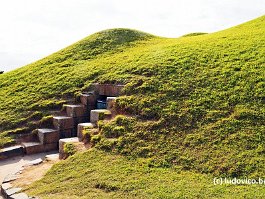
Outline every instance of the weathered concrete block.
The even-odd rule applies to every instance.
[[[93,87],[98,94],[100,95],[113,96],[117,96],[121,95],[122,90],[124,86],[125,85],[121,85],[107,84],[93,84]]]
[[[28,195],[25,193],[19,193],[17,194],[12,195],[11,194],[10,199],[29,199]]]
[[[15,180],[19,177],[15,174],[9,174],[6,176],[5,177],[3,181],[3,183],[7,183]]]
[[[9,158],[11,157],[20,156],[24,155],[24,151],[22,146],[20,145],[18,146],[16,146],[5,148],[1,150],[0,151],[0,160],[3,159]]]
[[[116,99],[116,97],[107,97],[106,101],[107,103],[107,109],[109,110],[113,110],[115,101]]]
[[[9,183],[4,183],[0,186],[2,186],[2,189],[6,190],[11,188],[13,186]]]
[[[59,159],[63,159],[65,156],[66,155],[64,151],[64,145],[67,143],[75,143],[79,142],[79,141],[77,137],[71,137],[73,138],[69,138],[61,139],[59,141]]]
[[[58,150],[59,141],[58,139],[58,142],[54,143],[46,144],[44,146],[44,151],[47,152],[51,151]]]
[[[23,134],[16,136],[16,139],[17,143],[26,142],[38,141],[38,135],[34,133],[30,132],[32,133],[27,134]]]
[[[105,109],[94,109],[96,110],[91,110],[90,117],[90,122],[92,123],[96,123],[97,121],[107,119],[111,117],[111,112],[109,110]]]
[[[22,146],[24,146],[24,151],[25,149],[26,154],[33,154],[45,152],[56,150],[58,150],[58,142],[46,144],[43,144],[39,142],[25,142],[27,143],[22,143]]]
[[[29,154],[33,154],[40,153],[44,152],[44,145],[43,145],[39,142],[25,142],[21,144],[24,148],[25,152],[25,153],[29,155]]]
[[[38,135],[39,139],[42,144],[57,143],[59,141],[60,135],[59,131],[55,129],[38,129]]]
[[[82,123],[78,124],[77,130],[78,128],[77,132],[77,136],[80,142],[81,141],[83,140],[83,130],[86,128],[91,128],[91,129],[95,127],[95,124],[91,123]]]
[[[7,198],[10,198],[10,196],[16,193],[17,193],[23,189],[21,188],[9,188],[11,189],[7,189],[6,192]]]
[[[74,121],[72,117],[62,116],[54,116],[53,119],[53,123],[55,128],[58,129],[69,129],[74,128]]]
[[[31,161],[26,164],[25,166],[32,166],[41,164],[43,161],[41,158],[37,158],[37,159]]]
[[[91,107],[95,107],[96,103],[96,98],[97,98],[95,94],[93,93],[90,93],[86,94],[81,94],[80,96],[80,100],[82,104],[89,107],[89,106]]]
[[[64,105],[64,106],[66,110],[67,115],[70,117],[81,117],[88,116],[88,111],[87,111],[85,106],[83,105]]]

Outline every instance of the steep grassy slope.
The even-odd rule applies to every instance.
[[[95,147],[104,150],[111,151],[130,156],[148,158],[148,167],[164,167],[177,166],[184,170],[195,170],[202,173],[212,173],[216,175],[262,177],[265,173],[264,163],[265,97],[265,16],[249,22],[218,33],[172,39],[161,38],[135,31],[123,29],[111,30],[95,34],[63,50],[37,62],[6,74],[0,75],[0,111],[1,129],[6,131],[37,117],[47,114],[44,110],[58,107],[63,100],[71,93],[78,92],[85,89],[93,82],[127,83],[124,93],[126,97],[120,98],[117,103],[117,110],[133,117],[129,118],[119,118],[109,124],[101,126],[102,132],[102,139]],[[110,143],[105,137],[115,133],[113,129],[120,130],[119,136],[115,141]]]

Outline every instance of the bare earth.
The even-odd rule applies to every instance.
[[[55,152],[51,152],[47,153],[41,153],[32,155],[28,155],[23,157],[16,157],[11,159],[3,160],[0,161],[0,185],[7,174],[11,174],[19,172],[23,165],[25,168],[19,176],[20,178],[11,183],[14,185],[17,187],[22,187],[40,179],[51,167],[54,163],[58,161],[58,160],[45,161],[42,163],[38,165],[34,166],[24,166],[26,165],[31,161],[40,158],[44,160],[46,155],[57,153]],[[0,199],[2,199],[1,195],[0,194]]]

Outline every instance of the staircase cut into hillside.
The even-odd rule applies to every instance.
[[[93,90],[85,93],[82,93],[76,104],[67,104],[63,105],[63,109],[52,118],[52,123],[49,127],[45,128],[37,129],[29,136],[24,140],[19,145],[15,147],[10,147],[0,153],[0,159],[17,156],[25,154],[32,154],[51,151],[59,149],[59,152],[63,153],[63,147],[65,143],[78,141],[79,142],[83,141],[84,137],[83,135],[83,131],[86,127],[95,131],[93,132],[98,132],[97,123],[100,120],[108,120],[112,118],[115,114],[113,107],[114,102],[117,96],[119,96],[124,85],[100,84],[93,84]],[[60,142],[60,148],[58,147]]]

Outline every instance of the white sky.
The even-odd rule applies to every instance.
[[[136,29],[151,33],[156,35],[170,37],[177,37],[190,32],[213,32],[227,28],[250,20],[265,14],[265,0],[130,0],[132,1],[124,0],[0,0],[0,70],[8,71],[21,66],[28,64],[63,48],[93,33],[106,29],[119,27]]]

